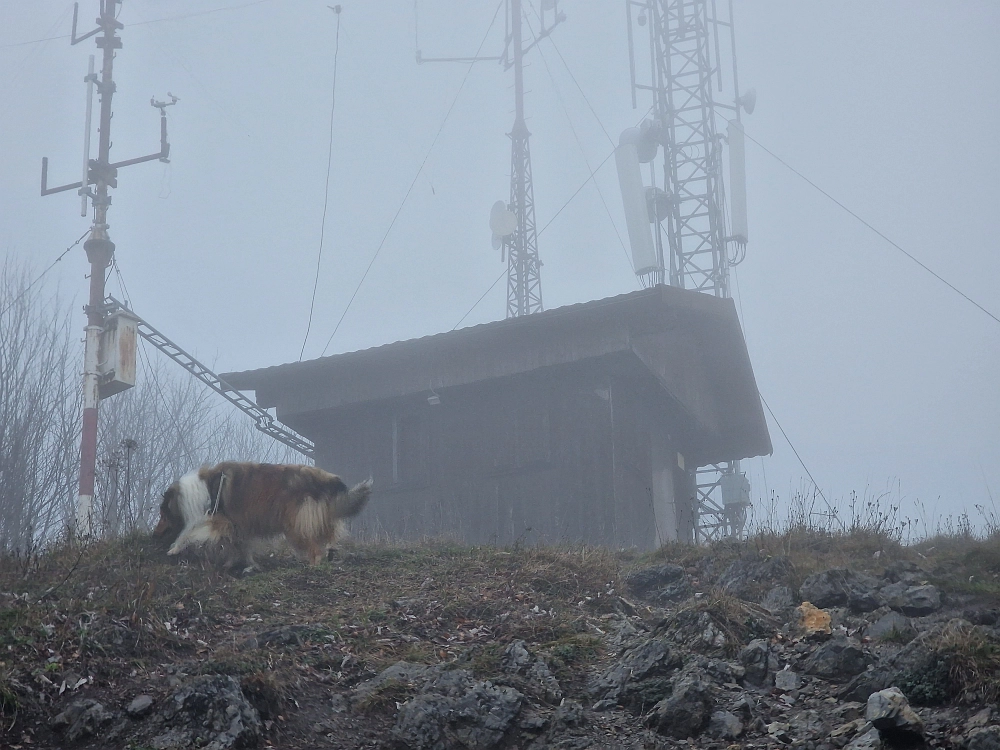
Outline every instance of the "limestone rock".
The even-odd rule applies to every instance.
[[[261,723],[258,712],[246,699],[237,680],[230,676],[206,675],[183,681],[154,717],[166,730],[152,739],[151,745],[158,750],[197,747],[207,750],[225,750],[229,748],[253,746],[258,743],[261,733]]]
[[[446,750],[450,748],[464,748],[486,750],[499,744],[519,713],[525,697],[514,688],[493,685],[490,681],[475,681],[469,672],[460,669],[441,672],[423,684],[422,692],[402,705],[391,733],[394,740],[405,747],[415,750]]]
[[[634,571],[626,576],[626,583],[631,591],[638,596],[662,602],[674,601],[686,598],[692,594],[693,590],[683,567],[673,564],[664,564]]]
[[[95,735],[101,727],[114,719],[114,714],[107,711],[101,703],[91,699],[84,699],[70,704],[67,708],[52,719],[51,725],[55,731],[62,732],[67,741],[72,742]]]
[[[893,609],[899,611],[908,616],[917,617],[929,615],[939,610],[942,604],[939,590],[934,585],[921,585],[911,586],[904,582],[898,582],[883,587],[880,593],[887,604]]]
[[[852,638],[839,636],[819,646],[805,662],[805,672],[831,679],[847,679],[866,670],[868,658],[858,642]]]
[[[881,738],[892,745],[909,745],[918,744],[923,741],[924,729],[923,721],[910,706],[904,694],[897,687],[891,687],[872,694],[868,699],[865,717],[880,733]]]
[[[789,558],[785,556],[769,557],[765,558],[758,555],[754,555],[733,561],[718,580],[718,587],[741,598],[756,601],[763,592],[778,584],[783,584],[794,575],[794,567]]]
[[[883,746],[878,730],[873,727],[872,728],[856,737],[846,746],[846,750],[880,750]]]
[[[799,592],[801,598],[821,608],[838,607],[847,607],[856,612],[868,612],[878,608],[881,604],[878,588],[880,582],[872,576],[847,569],[832,569],[808,576],[801,586]]]
[[[524,688],[551,704],[559,703],[562,699],[563,693],[558,682],[544,661],[530,653],[525,642],[521,640],[514,640],[505,650],[501,658],[501,665],[505,672],[523,677],[525,682]]]
[[[719,739],[737,739],[743,732],[744,727],[741,721],[735,715],[727,711],[717,710],[711,713],[707,730],[710,735]]]
[[[131,701],[126,710],[129,716],[136,718],[143,716],[150,710],[153,704],[153,698],[148,695],[139,695]]]
[[[773,587],[767,594],[761,602],[763,607],[772,613],[778,613],[785,612],[793,608],[797,605],[798,601],[790,587],[782,585]]]
[[[967,750],[1000,750],[1000,726],[994,726],[977,728],[970,731],[966,737],[966,744],[965,746]]]
[[[745,681],[753,685],[762,686],[768,681],[768,676],[778,670],[778,663],[776,655],[772,652],[769,641],[765,639],[754,639],[740,651],[738,658],[745,671]]]
[[[640,710],[656,703],[671,692],[670,676],[681,664],[681,659],[664,639],[654,638],[644,641],[627,651],[591,685],[591,693],[603,705],[613,705],[620,702],[626,705],[632,705]]]
[[[889,637],[902,637],[909,639],[917,634],[909,618],[895,611],[891,611],[864,629],[864,634],[868,639],[877,640]]]
[[[710,720],[711,706],[710,687],[699,669],[695,668],[681,673],[675,678],[672,691],[669,697],[656,704],[647,719],[650,725],[656,728],[659,733],[678,739],[683,739],[695,736],[705,729]]]
[[[786,692],[799,689],[801,683],[801,679],[797,673],[791,670],[786,668],[775,673],[775,688],[781,691]]]

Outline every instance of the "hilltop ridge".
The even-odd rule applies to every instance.
[[[442,748],[728,747],[800,747],[810,750],[890,746],[894,738],[865,718],[869,695],[897,686],[921,722],[919,738],[931,746],[982,748],[1000,740],[996,702],[1000,693],[1000,538],[941,538],[908,547],[883,534],[856,529],[839,535],[803,530],[702,547],[670,546],[650,555],[585,548],[472,548],[441,541],[407,545],[352,543],[311,569],[281,550],[263,560],[260,571],[239,579],[225,574],[202,552],[174,562],[153,540],[143,536],[82,546],[60,545],[38,555],[4,558],[0,581],[0,745],[15,748],[327,747]],[[806,623],[804,598],[819,612],[819,625]]]

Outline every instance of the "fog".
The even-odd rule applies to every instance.
[[[221,372],[298,360],[309,312],[324,202],[336,19],[325,1],[125,0],[121,9],[123,47],[115,64],[114,161],[157,151],[159,117],[148,101],[172,91],[181,101],[168,110],[172,160],[122,169],[109,217],[126,290],[137,313]],[[746,261],[733,270],[734,293],[761,392],[825,495],[833,501],[886,492],[924,520],[969,511],[1000,491],[1000,326],[754,144],[746,144],[750,237]],[[1000,7],[996,3],[736,1],[735,11],[741,85],[758,90],[758,109],[744,120],[746,132],[987,309],[999,316],[1000,150],[996,136],[1000,107]],[[508,193],[513,78],[495,63],[416,65],[415,42],[426,56],[471,56],[483,39],[497,4],[436,0],[420,1],[417,41],[412,2],[348,2],[342,4],[329,202],[316,308],[305,357],[348,351],[452,329],[503,271],[488,225],[490,206]],[[590,183],[549,223],[612,148],[611,140],[645,112],[631,107],[624,3],[617,0],[563,0],[567,21],[530,53],[525,74],[545,308],[549,309],[639,289],[618,236],[627,241],[613,159],[595,177],[612,217]],[[61,0],[5,1],[0,9],[0,99],[0,251],[43,269],[88,227],[74,192],[39,197],[40,157],[50,158],[50,183],[61,184],[79,178],[87,56],[96,52],[91,39],[71,48],[68,38],[31,42],[69,33],[73,4]],[[775,423],[769,423],[775,455],[746,462],[756,501],[774,492],[784,501],[810,482]],[[60,262],[46,280],[84,304],[88,266],[79,248]],[[505,312],[504,284],[499,284],[464,318],[463,326],[501,319]],[[498,55],[503,44],[502,14],[484,42],[483,54]],[[385,241],[335,335],[330,337],[385,235]],[[88,31],[98,3],[82,1],[81,28]],[[585,92],[595,117],[552,46],[553,41]],[[122,295],[113,276],[108,292]]]

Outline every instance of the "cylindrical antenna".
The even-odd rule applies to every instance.
[[[81,196],[81,216],[86,217],[89,192],[88,188],[89,180],[89,166],[91,137],[93,93],[95,74],[95,55],[89,55],[88,74],[85,80],[87,84],[87,93],[85,123],[81,188],[79,192]]]

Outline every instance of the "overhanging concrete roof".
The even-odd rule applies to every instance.
[[[706,464],[768,454],[773,450],[746,346],[733,301],[665,285],[632,293],[363,350],[243,372],[224,373],[220,377],[236,389],[255,391],[258,405],[277,408],[278,418],[308,434],[309,414],[352,406],[492,380],[613,355],[633,357],[656,378],[664,395],[690,417],[704,447]]]

